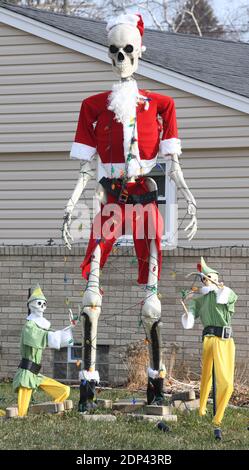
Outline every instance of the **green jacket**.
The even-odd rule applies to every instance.
[[[27,320],[22,330],[20,347],[21,353],[21,357],[32,361],[38,364],[41,364],[42,355],[43,349],[47,348],[48,342],[48,330],[43,329],[38,326],[33,320]],[[22,387],[35,389],[39,386],[44,379],[44,376],[41,374],[35,374],[27,370],[22,369],[18,368],[13,380],[13,387],[14,391],[18,391],[19,387],[22,386]]]
[[[215,291],[212,291],[195,299],[190,300],[189,309],[193,314],[195,318],[199,317],[204,327],[209,326],[218,326],[222,327],[231,325],[231,318],[234,312],[235,307],[235,303],[238,297],[232,289],[229,289],[228,300],[226,304],[217,303],[217,297]]]

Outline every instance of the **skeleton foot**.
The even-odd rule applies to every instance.
[[[150,377],[148,377],[147,396],[147,400],[149,406],[151,404],[161,406],[163,405],[164,396],[163,391],[163,378],[157,378],[153,379]]]
[[[80,385],[80,398],[78,406],[78,411],[81,413],[85,413],[89,412],[93,410],[97,407],[96,403],[94,402],[95,396],[95,388],[99,381],[99,375],[98,371],[90,371],[82,370],[79,374],[79,379],[81,380]]]

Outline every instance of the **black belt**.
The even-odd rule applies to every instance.
[[[232,327],[230,326],[225,326],[221,327],[215,326],[208,326],[204,328],[202,335],[203,339],[205,335],[212,335],[223,338],[224,339],[228,339],[232,337]]]
[[[37,375],[39,372],[41,368],[41,365],[29,360],[23,357],[18,367],[22,369],[28,370],[33,373]]]
[[[128,192],[126,188],[119,187],[121,185],[122,187],[122,180],[113,178],[102,177],[99,182],[104,188],[110,194],[116,198],[117,202],[129,204],[147,204],[154,201],[157,201],[158,197],[158,191],[154,191],[150,192],[140,195],[128,195]],[[115,188],[112,187],[115,186]],[[118,182],[118,186],[117,185]]]

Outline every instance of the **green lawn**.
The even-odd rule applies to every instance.
[[[140,450],[154,450],[203,449],[248,449],[249,437],[249,409],[244,408],[236,409],[229,408],[226,412],[223,425],[223,441],[216,443],[213,437],[213,430],[211,422],[211,408],[208,417],[200,418],[197,412],[191,412],[190,416],[178,412],[178,423],[168,423],[171,429],[170,433],[165,433],[156,428],[156,424],[132,421],[124,415],[119,415],[116,423],[95,422],[91,424],[84,422],[80,414],[76,410],[62,415],[39,415],[7,420],[0,418],[0,449],[64,449],[87,450],[93,449]],[[10,384],[0,384],[0,408],[4,408],[16,402],[16,396],[12,392]],[[98,396],[102,398],[114,398],[132,397],[131,393],[124,390],[117,391],[102,391]],[[46,401],[48,397],[41,392],[37,392],[33,395],[35,402]],[[72,389],[71,397],[77,408],[78,390]]]

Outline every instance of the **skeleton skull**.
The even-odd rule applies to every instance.
[[[120,24],[110,29],[108,36],[108,43],[109,51],[108,55],[112,61],[112,66],[114,71],[118,76],[122,78],[126,78],[131,77],[133,73],[137,70],[138,66],[138,60],[142,53],[141,36],[138,29],[134,26],[125,24]]]
[[[39,317],[43,317],[43,314],[46,309],[47,304],[46,301],[37,299],[39,300],[33,300],[27,304],[29,308],[31,314],[32,313]]]
[[[203,283],[207,286],[213,285],[212,281],[213,281],[217,283],[219,282],[219,278],[217,273],[213,272],[214,273],[210,273],[204,278],[203,276]]]

